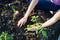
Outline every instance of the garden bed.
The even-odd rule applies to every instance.
[[[49,19],[50,18],[50,16],[48,16],[48,14],[49,12],[46,12],[41,10],[33,10],[30,16],[30,15],[26,24],[22,26],[21,28],[17,26],[17,23],[19,19],[21,19],[25,13],[27,9],[27,7],[28,7],[29,3],[27,2],[27,0],[26,1],[20,0],[19,3],[17,2],[17,3],[12,2],[12,4],[14,6],[14,8],[16,8],[16,10],[19,10],[20,13],[13,19],[13,15],[14,15],[15,9],[14,10],[12,10],[13,8],[11,9],[11,7],[7,3],[6,5],[2,5],[0,7],[1,10],[0,10],[0,35],[2,32],[7,32],[10,36],[12,33],[14,36],[13,36],[13,40],[54,40],[55,37],[54,36],[55,34],[54,24],[53,27],[48,27],[48,29],[46,30],[48,38],[45,38],[42,36],[42,34],[39,35],[38,34],[37,35],[35,31],[32,32],[31,30],[30,32],[26,32],[26,30],[24,30],[27,26],[29,24],[29,25],[33,25],[35,22],[31,22],[32,16],[37,16],[38,14],[39,18],[38,18],[38,22],[43,23],[48,20],[47,19]],[[49,15],[51,15],[50,13]],[[28,3],[28,4],[27,4]],[[53,38],[54,37],[54,38]]]

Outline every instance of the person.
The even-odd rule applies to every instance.
[[[26,13],[23,18],[22,18],[19,20],[17,25],[21,27],[23,25],[27,22],[27,19],[31,12],[34,8],[37,10],[43,10],[50,11],[51,10],[55,12],[55,15],[47,21],[45,23],[44,22],[42,26],[37,29],[40,29],[46,27],[47,27],[54,24],[55,23],[59,20],[60,20],[60,0],[29,0],[30,4],[27,11],[26,12]],[[33,28],[33,26],[30,30],[32,31],[36,29],[37,28]]]

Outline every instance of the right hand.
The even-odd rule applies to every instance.
[[[27,22],[27,18],[24,17],[19,20],[17,25],[21,27],[23,25]]]

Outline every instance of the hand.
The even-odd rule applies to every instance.
[[[36,31],[37,28],[38,30],[38,27],[31,27],[33,28],[29,28],[28,31]]]
[[[21,26],[25,24],[27,20],[27,18],[23,18],[25,17],[22,18],[19,20],[17,25],[21,27]]]
[[[29,28],[28,31],[35,31],[37,29],[33,28]]]
[[[28,29],[28,31],[34,31],[42,29],[44,27],[39,27],[41,26],[37,27],[33,27]]]

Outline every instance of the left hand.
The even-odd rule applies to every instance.
[[[31,28],[29,28],[28,31],[35,31],[37,29],[33,27]]]
[[[31,27],[33,28],[29,28],[28,31],[34,31],[39,30],[39,27]]]
[[[34,31],[42,29],[44,27],[39,27],[41,26],[37,27],[33,27],[28,29],[28,31]]]

